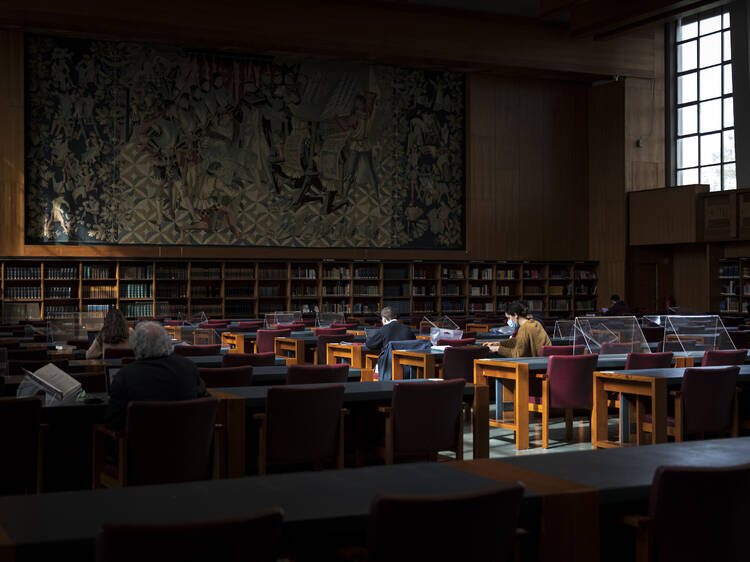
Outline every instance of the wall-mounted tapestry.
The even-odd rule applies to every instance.
[[[457,249],[465,247],[464,79],[462,74],[358,63],[328,62],[218,54],[155,45],[28,36],[26,46],[26,180],[25,223],[27,243],[203,245]]]

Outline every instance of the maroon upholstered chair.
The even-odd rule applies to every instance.
[[[664,466],[657,467],[652,481],[648,516],[629,516],[624,519],[626,523],[636,528],[638,561],[679,562],[696,562],[708,560],[738,561],[747,560],[746,522],[750,519],[750,464],[722,467]]]
[[[455,452],[457,461],[463,459],[463,430],[462,399],[465,382],[462,378],[447,381],[429,382],[403,382],[394,384],[391,406],[378,408],[386,415],[384,461],[388,464],[392,464],[396,456],[425,457],[435,460],[440,451],[450,450]]]
[[[314,328],[313,333],[317,336],[328,336],[332,335],[337,336],[335,335],[341,336],[346,335],[347,330],[344,328]]]
[[[620,343],[610,342],[606,342],[601,344],[599,351],[599,354],[603,355],[610,354],[624,354],[633,352],[639,350],[641,345],[640,342],[624,342]]]
[[[724,327],[737,327],[745,323],[745,318],[741,316],[724,316],[722,320]]]
[[[260,353],[275,352],[275,337],[290,337],[292,329],[271,329],[267,330],[263,329],[259,329],[256,333],[256,344],[255,349],[256,353]]]
[[[664,334],[665,330],[663,327],[653,326],[641,327],[646,342],[651,343],[662,342],[664,339]]]
[[[630,352],[627,357],[625,366],[625,370],[644,369],[648,369],[671,368],[673,360],[673,352],[647,353],[642,353]]]
[[[280,508],[275,508],[239,519],[164,525],[148,525],[132,524],[118,525],[106,524],[101,527],[96,542],[96,562],[129,562],[135,560],[142,562],[160,562],[164,560],[193,560],[198,561],[219,560],[227,562],[276,562],[281,536],[283,513]]]
[[[105,347],[103,354],[103,359],[121,359],[125,357],[134,357],[136,352],[131,348],[111,348]]]
[[[183,320],[166,320],[164,323],[165,326],[181,326],[185,323],[184,322]]]
[[[317,340],[317,345],[315,351],[315,362],[319,365],[327,364],[327,346],[329,343],[352,342],[355,337],[348,335],[318,335]]]
[[[228,320],[209,320],[198,324],[198,328],[222,329],[227,327],[231,321]]]
[[[329,328],[342,328],[346,330],[353,330],[357,328],[359,323],[355,322],[345,322],[343,323],[332,323]]]
[[[709,350],[705,352],[701,364],[702,367],[725,366],[741,365],[745,364],[747,357],[747,348],[742,349],[721,351],[715,351]]]
[[[208,388],[252,386],[252,365],[214,368],[199,368],[199,373]]]
[[[415,560],[448,561],[461,560],[487,560],[510,562],[514,560],[514,541],[523,491],[523,486],[517,483],[457,493],[424,495],[376,495],[371,505],[367,540],[368,562],[383,562]],[[440,534],[440,540],[427,539],[435,534],[434,521],[440,521],[451,532]],[[473,540],[466,542],[465,536],[471,536]]]
[[[286,385],[313,384],[325,384],[346,383],[349,370],[349,365],[345,364],[325,365],[303,365],[296,364],[288,366]]]
[[[260,367],[263,366],[274,366],[276,360],[275,353],[271,352],[267,353],[258,353],[254,354],[236,353],[227,353],[222,356],[222,367],[230,367],[247,365]]]
[[[47,364],[51,363],[53,364],[62,370],[67,372],[69,365],[68,360],[17,360],[9,359],[8,364],[9,375],[14,376],[19,376],[24,374],[23,369],[33,372]]]
[[[174,352],[180,355],[187,356],[206,356],[221,355],[221,344],[206,344],[204,345],[178,345],[174,346]]]
[[[485,346],[462,346],[458,347],[450,347],[446,348],[443,356],[442,373],[444,380],[462,379],[469,383],[474,383],[474,360],[488,357],[489,353],[489,348]]]
[[[549,411],[554,408],[565,410],[566,440],[572,440],[573,409],[577,408],[591,410],[593,405],[593,372],[597,365],[599,354],[588,354],[573,356],[550,356],[546,373],[536,376],[542,379],[542,397],[529,396],[529,411],[540,413],[542,417],[542,439],[544,448],[548,448],[549,420]]]
[[[569,346],[559,345],[561,346],[551,345],[540,346],[540,356],[547,357],[554,355],[561,355],[565,356],[578,355],[583,355],[585,352],[585,345]]]
[[[674,397],[674,417],[667,417],[667,435],[673,435],[676,441],[682,441],[686,435],[695,435],[702,440],[706,433],[714,433],[729,432],[732,437],[738,436],[737,388],[736,384],[739,371],[738,365],[712,368],[689,368],[685,370],[680,391],[673,391],[669,394]],[[637,440],[640,444],[642,433],[652,432],[651,415],[644,415],[645,423],[639,424],[640,433]],[[639,409],[645,409],[639,402]]]
[[[0,433],[0,451],[3,451],[3,460],[0,464],[0,495],[5,495],[41,492],[42,484],[42,445],[40,429],[40,416],[42,401],[36,397],[27,398],[0,398],[0,427],[4,428]]]
[[[746,348],[745,349],[750,348],[750,331],[742,330],[738,330],[736,331],[728,332],[731,339],[734,345],[738,349]]]
[[[440,339],[436,342],[438,346],[449,346],[453,347],[466,346],[473,346],[476,342],[476,338],[464,338],[460,339]]]
[[[261,320],[262,321],[253,321],[237,322],[236,328],[230,327],[233,331],[235,329],[240,332],[247,331],[254,331],[264,328],[265,322]]]
[[[290,465],[313,464],[315,468],[322,468],[325,462],[335,458],[337,468],[343,468],[344,458],[343,417],[347,410],[342,409],[344,390],[344,385],[323,385],[325,386],[269,387],[267,393],[265,414],[255,414],[254,418],[260,420],[258,466],[258,474],[265,474],[268,465]]]
[[[98,425],[94,429],[94,488],[154,484],[203,480],[219,473],[220,448],[221,440],[215,435],[217,428],[215,424],[219,401],[214,398],[201,398],[196,400],[132,402],[128,405],[125,432],[115,432]],[[118,470],[115,477],[104,462],[103,448],[105,436],[116,437],[119,442]],[[212,440],[214,445],[212,466]]]
[[[305,331],[305,325],[303,321],[294,321],[289,324],[278,324],[275,329],[287,329],[293,331]]]

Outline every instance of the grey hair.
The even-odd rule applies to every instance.
[[[385,306],[381,311],[381,318],[386,319],[384,320],[389,321],[397,318],[397,316],[394,310],[389,306]]]
[[[134,330],[130,337],[130,341],[135,353],[136,359],[144,359],[169,356],[173,353],[173,345],[170,337],[166,330],[158,323],[149,321],[139,323]]]

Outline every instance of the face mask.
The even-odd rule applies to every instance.
[[[514,330],[518,328],[518,323],[513,321],[512,319],[508,319],[507,324],[508,326],[513,328]]]

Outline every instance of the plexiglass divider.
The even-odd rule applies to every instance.
[[[574,353],[596,353],[601,355],[612,354],[624,354],[632,352],[650,353],[651,351],[642,331],[637,319],[633,316],[613,316],[611,317],[577,317],[574,321],[573,337]]]
[[[664,336],[661,347],[664,351],[681,352],[717,350],[732,350],[736,348],[720,317],[716,315],[653,315],[644,317],[644,322],[648,322],[652,326],[664,327]]]

